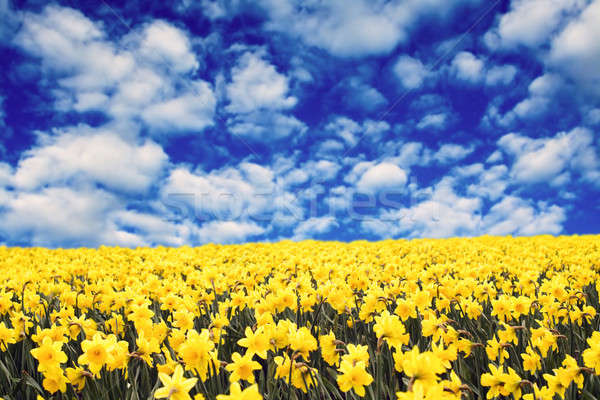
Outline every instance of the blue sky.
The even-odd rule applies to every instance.
[[[426,237],[598,233],[600,225],[600,68],[600,0],[518,0],[493,2],[481,0],[333,0],[329,1],[263,0],[144,2],[45,2],[0,0],[0,54],[3,72],[0,81],[0,244],[63,247],[111,245],[140,246],[314,239],[343,240]]]

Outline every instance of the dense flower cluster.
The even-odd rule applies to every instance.
[[[508,398],[532,400],[600,398],[600,320],[599,311],[600,236],[549,237],[489,238],[338,243],[311,242],[142,249],[105,248],[64,250],[0,248],[0,398],[5,400],[38,399],[321,399],[458,399]]]

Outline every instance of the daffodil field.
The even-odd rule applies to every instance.
[[[542,236],[526,238],[486,237],[468,239],[412,240],[343,243],[310,241],[267,244],[140,249],[109,248],[60,250],[0,247],[0,398],[5,400],[38,399],[170,399],[175,400],[198,399],[480,399],[600,399],[600,322],[599,309],[600,236]]]

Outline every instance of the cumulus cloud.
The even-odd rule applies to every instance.
[[[350,7],[339,1],[335,1],[313,6],[309,13],[297,14],[299,4],[295,1],[287,1],[277,2],[268,0],[263,2],[271,17],[267,27],[271,29],[294,33],[302,38],[308,44],[323,48],[338,56],[350,56],[383,53],[390,51],[405,37],[405,33],[389,12],[390,6],[379,7],[375,10],[363,1],[357,1]]]
[[[279,73],[275,67],[263,59],[261,55],[249,52],[245,52],[238,60],[237,64],[231,69],[231,80],[225,87],[226,96],[229,103],[225,108],[231,115],[227,122],[228,128],[233,134],[257,141],[264,140],[277,140],[292,136],[301,136],[307,129],[306,125],[295,117],[280,112],[294,107],[297,101],[296,97],[289,95],[289,79],[283,74]]]
[[[585,118],[586,123],[593,126],[596,125],[600,125],[600,108],[595,108],[590,110],[586,113]]]
[[[325,128],[327,130],[333,133],[344,141],[348,145],[351,147],[355,145],[358,141],[361,128],[359,124],[353,120],[347,117],[337,117],[334,121],[330,122]]]
[[[496,124],[503,128],[509,128],[515,125],[519,121],[537,121],[542,120],[548,113],[553,102],[564,89],[564,81],[561,76],[553,72],[547,72],[532,80],[528,87],[528,95],[507,111],[502,112],[502,97],[498,96],[489,103],[486,113],[482,120],[482,124],[489,127]]]
[[[457,78],[470,83],[477,83],[483,78],[485,70],[485,61],[477,57],[470,52],[462,51],[457,54],[452,61],[451,68]]]
[[[429,114],[424,116],[416,125],[417,129],[421,130],[428,129],[432,129],[437,130],[445,128],[447,120],[447,115],[444,113],[436,113],[434,114]]]
[[[194,170],[181,166],[177,167],[172,170],[160,189],[160,201],[168,206],[169,212],[173,217],[201,221],[233,221],[237,222],[254,221],[266,229],[290,226],[298,223],[304,219],[306,197],[302,191],[291,191],[295,181],[300,182],[312,177],[317,171],[311,171],[305,166],[294,167],[295,163],[277,171],[272,167],[246,162],[236,165],[206,172],[198,168]],[[332,168],[326,164],[323,168]]]
[[[293,240],[301,240],[305,239],[314,238],[317,236],[328,232],[339,225],[335,219],[335,218],[327,216],[322,217],[312,217],[303,221],[298,224],[294,230]]]
[[[404,88],[409,89],[415,89],[420,87],[428,74],[428,70],[419,59],[405,55],[401,55],[393,66],[393,71]]]
[[[140,34],[142,38],[139,41],[139,56],[159,65],[165,65],[179,73],[186,73],[195,71],[199,65],[192,49],[188,36],[181,30],[166,22],[158,20],[147,25]]]
[[[500,161],[503,159],[502,152],[498,150],[496,150],[491,154],[490,154],[486,160],[487,163],[495,163]]]
[[[327,133],[335,136],[342,140],[348,147],[353,147],[358,144],[361,139],[369,142],[376,142],[390,129],[390,125],[384,121],[376,121],[368,119],[360,123],[346,116],[337,116],[325,126],[325,130]]]
[[[163,131],[171,130],[180,131],[200,131],[209,126],[213,125],[213,121],[214,111],[216,107],[216,99],[211,88],[206,82],[201,81],[194,83],[188,92],[181,95],[164,101],[149,105],[141,114],[142,119],[154,130]]]
[[[5,205],[1,213],[3,221],[0,231],[15,242],[29,243],[39,246],[82,245],[93,245],[101,243],[103,238],[98,233],[106,231],[106,223],[104,217],[112,209],[119,206],[118,199],[106,192],[97,189],[79,190],[63,187],[45,188],[38,192],[20,192],[12,195]]]
[[[304,165],[304,168],[311,173],[314,179],[321,182],[330,180],[334,179],[337,175],[341,168],[339,164],[326,160],[319,160],[317,161],[310,161]]]
[[[4,162],[0,162],[0,188],[10,185],[12,180],[13,170],[12,166],[9,164]]]
[[[597,67],[600,63],[600,43],[596,38],[600,37],[600,26],[598,22],[600,18],[600,1],[596,0],[591,2],[581,13],[577,18],[572,19],[564,29],[552,40],[550,55],[550,64],[567,73],[569,77],[579,83],[582,90],[590,91],[596,95],[600,94],[600,72]]]
[[[248,114],[235,115],[229,118],[227,122],[229,131],[238,136],[255,141],[274,140],[280,140],[289,137],[298,137],[304,134],[308,129],[305,123],[295,117],[277,112],[263,111],[258,111]]]
[[[181,223],[174,222],[167,220],[164,216],[159,213],[148,213],[125,209],[111,211],[105,218],[107,222],[107,226],[105,231],[99,234],[103,243],[111,244],[130,247],[159,245],[176,246],[180,246],[185,245],[196,239],[197,227],[189,221],[185,221]]]
[[[510,84],[513,80],[517,74],[518,70],[515,66],[511,65],[503,65],[501,66],[493,66],[487,70],[485,78],[485,82],[487,86],[506,85]]]
[[[86,183],[97,183],[114,190],[131,193],[147,191],[158,177],[168,161],[168,157],[159,145],[150,140],[130,142],[111,131],[95,130],[85,126],[66,128],[54,135],[41,135],[37,146],[25,152],[15,170],[13,182],[16,187],[29,190],[40,188],[46,185],[56,185]]]
[[[386,159],[390,162],[392,162],[404,169],[408,171],[413,166],[425,166],[430,165],[433,161],[433,156],[434,152],[430,149],[424,146],[424,144],[420,142],[399,142],[394,146],[389,143],[384,147],[390,149],[392,152],[392,156]]]
[[[421,17],[436,17],[441,21],[459,5],[477,3],[475,0],[457,0],[444,2],[437,0],[412,0],[401,2],[388,2],[359,0],[353,1],[350,7],[346,1],[337,0],[306,5],[300,0],[263,0],[259,2],[268,13],[269,20],[265,28],[298,36],[307,44],[325,49],[332,54],[342,57],[354,57],[388,53],[408,38],[408,33]]]
[[[344,101],[347,106],[355,110],[364,111],[369,112],[378,109],[388,103],[387,100],[377,89],[366,83],[358,77],[352,77],[342,83],[345,94]]]
[[[394,190],[402,190],[406,184],[407,180],[407,173],[402,169],[396,165],[385,162],[382,163],[371,165],[364,171],[356,183],[357,190],[363,192],[375,192],[387,189]]]
[[[55,87],[51,94],[55,99],[55,109],[67,112],[101,111],[111,117],[123,120],[141,120],[156,134],[167,134],[190,130],[200,131],[212,125],[217,102],[208,82],[189,76],[197,69],[199,64],[186,32],[164,21],[156,20],[146,24],[133,27],[133,31],[121,38],[109,39],[101,24],[94,22],[79,11],[50,4],[38,14],[30,12],[24,13],[22,26],[15,38],[16,45],[32,56],[39,58],[43,72],[48,80],[54,81]]]
[[[23,25],[15,40],[19,46],[36,56],[40,57],[44,68],[52,70],[67,68],[77,69],[80,73],[86,73],[85,67],[89,67],[88,74],[99,75],[99,69],[108,66],[100,64],[105,61],[113,62],[112,68],[107,68],[106,75],[100,85],[107,81],[117,79],[132,66],[133,62],[129,57],[119,54],[115,54],[115,49],[107,43],[102,41],[104,35],[100,27],[77,10],[51,5],[43,9],[40,14],[26,13],[23,19]],[[110,59],[93,60],[90,55],[101,53]],[[83,75],[80,80],[92,84],[94,80]]]
[[[202,223],[195,214],[185,214],[183,218],[173,213],[173,209],[180,205],[177,198],[155,199],[151,197],[144,202],[144,211],[134,209],[140,205],[137,201],[116,193],[93,186],[94,178],[68,187],[57,183],[53,186],[30,189],[20,187],[16,190],[6,191],[0,188],[0,217],[3,221],[0,234],[11,242],[53,247],[60,246],[72,247],[78,246],[118,245],[127,247],[160,245],[179,246],[186,244],[214,242],[229,243],[242,241],[265,232],[265,228],[253,222],[240,220],[213,220]],[[221,184],[228,191],[221,193],[229,194],[237,189],[239,193],[264,178],[268,178],[268,172],[261,177],[262,167],[250,164],[239,167],[252,176],[248,183],[224,176],[217,178],[213,185]],[[11,168],[1,168],[0,180],[13,181]],[[184,181],[185,177],[179,180],[188,184],[197,182]],[[196,187],[187,187],[187,194]]]
[[[245,161],[233,166],[207,172],[198,169],[192,170],[182,166],[173,166],[165,180],[161,177],[166,157],[161,148],[152,142],[127,142],[118,136],[93,131],[76,137],[68,133],[40,138],[39,145],[26,154],[15,168],[0,162],[0,217],[3,221],[0,234],[12,243],[27,243],[45,246],[94,246],[102,244],[127,246],[178,245],[210,242],[227,243],[240,242],[263,235],[274,229],[289,229],[304,221],[303,193],[286,192],[285,178],[290,177],[290,172],[280,181],[273,168]],[[294,168],[294,161],[284,168],[277,167],[279,172],[289,171],[301,181],[321,173],[334,177],[340,167],[329,161],[308,161],[311,169],[306,169],[306,177],[302,177],[303,167]],[[142,208],[138,191],[147,190],[150,185],[158,186],[158,194],[145,193]]]
[[[474,148],[469,146],[464,146],[457,144],[443,144],[439,149],[433,156],[436,161],[442,164],[446,164],[460,160],[464,158],[473,152]]]
[[[549,106],[553,96],[559,89],[562,83],[561,78],[554,74],[548,73],[535,78],[529,86],[529,97],[521,101],[514,107],[513,112],[521,118],[524,119],[532,119],[544,114]]]
[[[181,205],[186,206],[186,213],[190,211],[192,218],[209,219],[227,219],[231,220],[259,215],[271,208],[270,198],[273,194],[273,182],[270,180],[259,185],[254,186],[248,178],[247,170],[243,171],[231,168],[227,168],[221,171],[214,171],[207,173],[200,171],[193,172],[184,167],[179,167],[172,170],[161,189],[161,196],[166,204]]]
[[[451,179],[445,178],[426,194],[427,198],[408,207],[403,207],[399,209],[382,211],[378,219],[363,221],[362,225],[364,229],[380,237],[396,237],[400,235],[407,235],[413,237],[445,237],[461,235],[468,235],[478,230],[480,223],[481,200],[475,197],[462,197],[456,194],[453,188],[453,183]]]
[[[479,57],[470,52],[462,51],[457,54],[453,59],[450,65],[450,71],[454,77],[462,82],[470,83],[474,85],[483,83],[487,86],[496,86],[507,85],[511,83],[517,74],[518,70],[515,66],[510,64],[498,65],[492,65],[483,57]]]
[[[540,201],[537,206],[523,199],[513,196],[506,196],[499,202],[493,205],[482,221],[486,233],[493,235],[525,235],[550,234],[558,234],[562,232],[562,224],[566,219],[566,215],[564,209],[555,205],[550,206]]]
[[[501,17],[497,28],[497,32],[503,46],[512,46],[521,45],[531,47],[536,47],[541,45],[546,42],[551,35],[558,29],[563,21],[563,16],[568,13],[572,13],[577,11],[583,2],[576,0],[513,0],[509,11]]]
[[[495,201],[505,194],[506,190],[511,182],[508,172],[508,167],[502,164],[489,167],[485,167],[484,164],[477,163],[466,166],[456,167],[452,172],[454,177],[460,182],[464,182],[465,190],[466,194],[474,197],[478,197]]]
[[[245,241],[252,237],[260,235],[266,232],[264,228],[254,223],[250,222],[226,221],[213,221],[202,224],[197,233],[200,243],[237,243]]]
[[[288,77],[278,72],[275,67],[264,60],[258,54],[246,52],[239,59],[237,65],[233,67],[231,73],[232,79],[226,88],[227,97],[229,101],[227,108],[228,112],[242,113],[246,113],[264,108],[271,109],[287,109],[293,107],[298,100],[294,97],[288,95],[289,87]]]
[[[377,219],[363,221],[361,225],[364,229],[382,238],[387,238],[405,235],[412,237],[434,237],[471,236],[484,234],[505,235],[509,234],[518,235],[557,234],[562,232],[566,214],[564,209],[556,205],[551,205],[541,202],[535,202],[514,196],[506,196],[494,204],[485,212],[482,199],[476,196],[463,196],[457,193],[455,178],[445,177],[431,189],[427,189],[420,195],[426,195],[426,199],[407,207],[382,211]]]
[[[568,132],[560,132],[553,137],[547,138],[534,139],[514,133],[507,134],[499,139],[498,144],[501,149],[514,159],[511,169],[511,175],[515,181],[528,184],[547,182],[555,186],[561,186],[571,180],[571,174],[579,174],[583,180],[597,185],[600,174],[600,163],[593,142],[593,134],[585,128],[576,128]]]

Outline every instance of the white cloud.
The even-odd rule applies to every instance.
[[[302,207],[304,197],[302,192],[289,192],[286,184],[292,184],[294,179],[305,180],[303,176],[289,176],[289,172],[298,170],[293,163],[289,169],[280,170],[276,173],[272,167],[258,165],[253,163],[244,162],[236,166],[226,167],[208,172],[197,169],[193,171],[181,166],[173,169],[160,190],[160,200],[180,217],[205,220],[230,221],[242,222],[252,220],[273,227],[294,225],[303,219],[305,211]],[[315,172],[302,168],[309,175]]]
[[[336,0],[325,2],[313,2],[306,4],[300,0],[262,0],[261,4],[271,17],[265,28],[299,36],[307,44],[322,48],[334,55],[342,57],[354,57],[390,53],[398,44],[407,40],[410,29],[423,17],[437,17],[440,22],[451,13],[455,7],[461,4],[477,3],[477,0],[456,0],[452,1],[428,0],[410,0],[402,2],[391,2],[356,0],[350,5],[345,0]]]
[[[275,67],[264,60],[260,54],[246,52],[238,60],[237,65],[231,69],[231,81],[226,85],[225,90],[229,103],[225,108],[231,115],[227,121],[228,129],[232,134],[256,141],[279,140],[292,136],[298,137],[304,134],[308,128],[305,124],[292,115],[285,115],[282,111],[293,107],[297,101],[296,97],[288,95],[289,89],[289,81],[287,77],[277,71]]]
[[[415,89],[420,87],[428,74],[427,69],[420,60],[406,55],[401,55],[394,65],[393,70],[396,76],[400,81],[403,86],[407,89]]]
[[[272,18],[266,28],[297,34],[308,44],[323,48],[338,56],[350,56],[375,54],[389,52],[403,39],[405,34],[400,26],[388,12],[380,7],[374,8],[364,1],[355,1],[351,7],[341,1],[334,1],[311,6],[311,12],[298,14],[296,1],[280,1],[264,0],[264,5]],[[386,5],[385,9],[391,8]]]
[[[236,113],[247,113],[261,109],[268,109],[273,110],[288,109],[292,107],[296,104],[297,100],[294,96],[288,96],[289,85],[287,77],[276,70],[274,66],[263,60],[259,55],[247,52],[242,55],[238,61],[237,65],[233,67],[231,72],[232,80],[226,87],[226,91],[229,104],[226,108],[229,112]]]
[[[339,153],[343,152],[345,147],[343,143],[337,140],[328,139],[319,143],[316,148],[315,156],[319,158],[335,159]]]
[[[596,108],[589,110],[586,114],[585,119],[587,124],[592,125],[600,125],[600,108]]]
[[[113,196],[103,191],[94,189],[77,191],[69,188],[59,187],[43,188],[37,193],[21,192],[14,194],[5,206],[2,215],[3,222],[0,230],[7,236],[17,242],[21,241],[39,246],[82,245],[94,245],[101,243],[99,232],[104,232],[106,228],[104,216],[112,209],[119,206],[119,201]]]
[[[326,130],[333,133],[344,141],[348,146],[353,147],[358,141],[360,135],[361,127],[358,123],[351,119],[350,118],[341,116],[336,118],[325,127]]]
[[[181,30],[164,21],[156,20],[146,26],[141,33],[142,38],[139,42],[139,52],[140,56],[156,64],[161,65],[167,68],[172,68],[178,73],[186,73],[195,71],[198,68],[199,64],[191,48],[190,41],[186,34]]]
[[[304,164],[303,168],[312,175],[313,179],[321,182],[330,181],[336,177],[341,168],[339,164],[326,160],[321,160],[317,161],[310,161]]]
[[[275,176],[273,171],[271,168],[259,165],[254,163],[248,162],[243,162],[239,164],[239,168],[246,180],[253,185],[258,186],[269,187],[272,185]]]
[[[600,60],[600,41],[596,39],[600,36],[600,0],[591,2],[578,17],[571,20],[564,30],[553,39],[550,54],[550,64],[567,73],[569,77],[579,83],[582,91],[590,91],[596,95],[600,94]]]
[[[495,150],[486,160],[487,163],[495,163],[501,161],[502,161],[503,157],[502,152],[498,150]]]
[[[396,165],[385,162],[384,162],[370,166],[366,169],[357,182],[356,185],[357,190],[364,192],[375,192],[386,189],[397,190],[403,189],[407,181],[407,173],[402,169]]]
[[[111,243],[129,246],[150,246],[155,244],[159,244],[171,246],[180,246],[188,244],[193,240],[193,235],[197,233],[197,227],[188,222],[180,223],[171,222],[165,219],[164,216],[145,213],[129,210],[118,210],[108,214],[109,223],[109,227],[101,237],[107,243]]]
[[[484,170],[484,165],[481,163],[473,163],[475,164],[463,165],[457,166],[452,169],[452,176],[462,178],[471,178],[482,173]]]
[[[308,173],[302,169],[293,169],[282,179],[283,185],[287,187],[291,186],[300,185],[306,183],[310,178]]]
[[[559,27],[565,14],[572,13],[578,10],[585,1],[575,0],[513,0],[511,3],[511,10],[501,17],[497,29],[502,45],[508,47],[520,45],[531,47],[536,47],[546,43],[548,39]]]
[[[452,61],[451,66],[452,69],[457,78],[472,83],[477,83],[483,78],[485,70],[485,62],[469,52],[463,51],[457,54]]]
[[[504,100],[503,100],[502,96],[497,96],[491,100],[487,107],[486,112],[481,121],[481,126],[482,126],[488,129],[493,129],[497,125],[502,128],[505,129],[511,126],[515,121],[517,117],[514,111],[512,110],[503,113],[501,106]]]
[[[540,202],[537,203],[513,196],[506,196],[496,203],[483,215],[483,200],[477,196],[465,197],[458,194],[455,189],[456,181],[451,177],[445,177],[432,188],[423,189],[418,195],[425,195],[426,199],[408,207],[381,211],[378,219],[366,220],[361,223],[362,228],[382,238],[402,236],[417,237],[437,237],[472,236],[484,234],[505,235],[509,234],[516,235],[557,234],[562,232],[562,224],[566,219],[565,211],[561,207]]]
[[[561,186],[568,181],[569,174],[578,173],[586,181],[597,184],[600,171],[600,163],[593,144],[593,135],[589,130],[582,128],[576,128],[568,132],[561,132],[550,138],[533,139],[513,133],[501,137],[498,142],[499,147],[514,158],[514,162],[511,168],[511,175],[515,181],[529,184],[547,182],[556,186]]]
[[[197,228],[191,221],[187,220],[180,223],[167,220],[160,207],[151,200],[145,201],[145,206],[150,208],[149,212],[134,211],[126,198],[88,185],[82,184],[77,187],[54,186],[41,188],[37,191],[3,191],[0,187],[0,217],[3,221],[0,231],[11,243],[53,247],[60,246],[67,247],[109,245],[116,245],[130,247],[160,245],[178,246],[191,243],[196,240]]]
[[[485,82],[487,86],[506,85],[510,84],[512,82],[518,71],[516,67],[512,65],[504,65],[500,66],[494,66],[488,69],[486,73]]]
[[[325,126],[325,131],[326,131],[338,137],[344,141],[348,147],[353,147],[361,140],[371,142],[375,142],[379,141],[383,134],[390,130],[390,125],[384,121],[376,121],[367,119],[361,123],[359,123],[345,116],[337,116]]]
[[[558,92],[562,84],[562,80],[557,74],[547,73],[533,80],[529,86],[529,96],[517,104],[512,111],[512,112],[522,119],[534,119],[545,115],[552,101],[553,96]]]
[[[90,110],[95,110],[104,108],[108,105],[109,101],[109,97],[105,94],[100,92],[81,92],[76,94],[76,98],[73,107],[74,111],[83,112]]]
[[[238,115],[228,119],[228,127],[229,131],[238,136],[257,141],[272,141],[284,139],[288,137],[298,137],[304,134],[308,128],[304,123],[293,116],[287,115],[277,112],[272,112],[265,111],[261,112],[255,112],[248,114]]]
[[[23,49],[33,55],[41,58],[42,69],[49,74],[60,74],[67,73],[67,77],[62,77],[59,82],[63,87],[85,91],[95,90],[113,85],[130,74],[136,65],[131,53],[118,51],[113,44],[105,40],[104,34],[100,27],[77,10],[50,5],[45,8],[40,14],[24,13],[23,25],[16,37],[15,42]]]
[[[504,165],[495,165],[489,168],[485,168],[480,164],[476,164],[482,167],[481,169],[475,173],[476,182],[468,184],[466,188],[466,194],[473,196],[478,196],[482,198],[488,198],[493,201],[495,201],[503,195],[510,183],[510,180],[508,174],[508,168]]]
[[[245,241],[252,237],[258,236],[265,233],[265,229],[257,224],[250,222],[226,221],[212,221],[203,224],[198,230],[197,234],[200,242],[205,243],[237,243]]]
[[[549,234],[558,234],[562,232],[562,224],[566,219],[565,210],[555,205],[549,206],[543,203],[538,203],[537,209],[531,203],[517,197],[511,196],[507,196],[491,207],[488,213],[483,219],[483,224],[485,227],[485,232],[492,235],[526,235]]]
[[[474,148],[462,146],[458,144],[443,144],[440,148],[433,156],[435,160],[442,164],[446,164],[460,160],[464,158],[473,152]]]
[[[0,188],[10,185],[12,180],[13,173],[13,169],[11,165],[7,163],[1,162],[0,163]]]
[[[562,81],[560,77],[554,74],[547,73],[540,76],[533,80],[529,86],[529,93],[533,96],[550,96],[556,92],[562,83]]]
[[[428,198],[409,207],[397,209],[386,210],[381,213],[378,220],[368,220],[361,223],[364,229],[383,238],[396,237],[400,235],[407,235],[411,237],[446,237],[471,234],[477,231],[481,222],[480,212],[481,206],[481,200],[475,197],[471,198],[458,196],[453,189],[453,179],[445,178],[433,188],[424,193]]]
[[[466,51],[462,51],[455,56],[450,65],[450,70],[456,78],[464,82],[475,84],[482,82],[487,86],[492,86],[507,85],[511,83],[519,70],[514,66],[509,64],[503,65],[496,65],[486,66],[486,60],[471,53]]]
[[[328,232],[335,227],[339,226],[336,220],[332,217],[323,216],[325,217],[312,217],[299,223],[294,230],[293,240],[301,240],[311,238],[313,238],[317,235],[323,234]]]
[[[273,196],[273,182],[269,181],[254,186],[250,180],[249,168],[240,170],[232,168],[214,171],[208,174],[201,171],[192,172],[183,167],[173,169],[161,189],[161,198],[168,203],[182,203],[196,216],[200,218],[217,219],[236,219],[256,216],[271,209],[272,205],[270,201]]]
[[[344,82],[343,85],[348,94],[344,96],[344,102],[349,106],[361,110],[372,111],[377,109],[386,104],[387,104],[387,100],[378,90],[366,83],[358,77],[352,77]]]
[[[391,157],[387,157],[386,160],[395,164],[408,171],[413,165],[428,165],[432,160],[432,156],[433,152],[429,149],[424,147],[422,143],[416,142],[387,142],[382,147],[382,152],[389,155],[391,151]]]
[[[352,202],[352,198],[354,191],[350,187],[341,185],[333,187],[329,190],[328,196],[324,200],[324,202],[327,206],[329,211],[334,213],[337,212],[347,212],[350,208]]]
[[[193,130],[200,131],[209,126],[213,126],[213,119],[216,106],[216,99],[210,86],[205,81],[193,82],[193,89],[189,92],[177,97],[153,104],[143,110],[141,116],[144,121],[155,130],[162,131],[175,130],[180,131]]]
[[[420,130],[429,129],[441,129],[445,128],[447,120],[447,115],[444,113],[438,113],[434,114],[429,114],[423,117],[418,123],[416,127]]]
[[[101,184],[111,189],[126,192],[144,192],[153,184],[165,166],[168,158],[160,146],[149,140],[137,143],[127,141],[111,131],[94,130],[85,126],[66,128],[54,136],[43,135],[39,136],[39,145],[25,152],[16,168],[13,181],[16,187],[31,190],[47,185],[84,183],[93,182]]]
[[[190,75],[197,69],[199,63],[192,49],[186,32],[161,20],[135,27],[130,33],[121,38],[110,40],[104,32],[102,24],[94,22],[78,11],[70,8],[52,5],[45,7],[39,14],[25,11],[22,25],[15,39],[16,45],[31,55],[40,59],[42,72],[45,78],[53,83],[54,89],[50,94],[55,98],[55,109],[65,112],[100,111],[118,120],[142,120],[154,134],[174,134],[187,130],[201,130],[212,125],[216,106],[216,101],[211,86],[199,79],[191,79]]]

